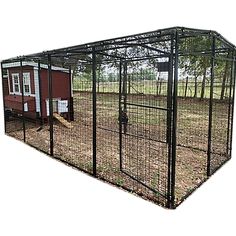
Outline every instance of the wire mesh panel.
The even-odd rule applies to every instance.
[[[34,62],[30,67],[23,68],[24,88],[24,93],[27,99],[27,97],[32,99],[25,104],[27,111],[24,112],[25,118],[25,127],[26,143],[31,145],[40,150],[49,154],[50,152],[50,136],[48,118],[48,109],[46,97],[48,98],[48,64],[42,64],[38,63]]]
[[[230,130],[232,102],[232,81],[233,69],[231,61],[217,60],[215,60],[213,91],[213,95],[212,124],[211,151],[210,166],[210,172],[212,173],[220,167],[230,157],[228,144],[229,140]]]
[[[3,96],[4,106],[5,126],[5,130],[8,135],[16,138],[20,140],[24,139],[23,131],[22,106],[22,93],[21,95],[22,87],[21,83],[22,84],[20,64],[19,62],[10,64],[8,63],[2,64],[2,76]]]
[[[208,86],[210,79],[210,57],[204,56],[194,56],[183,56],[179,57],[179,71],[178,84],[177,113],[177,126],[176,169],[176,186],[175,193],[176,198],[175,200],[177,205],[180,202],[207,178],[207,164],[208,142],[209,114],[209,104],[210,90]],[[190,78],[194,77],[194,82],[189,81],[185,88],[187,95],[186,96],[181,93],[182,86],[182,82],[187,76],[190,81]],[[184,66],[191,62],[191,68]],[[192,93],[187,92],[192,90]]]
[[[122,185],[125,182],[119,172],[119,131],[118,116],[119,94],[117,88],[119,88],[119,66],[110,64],[99,64],[99,58],[98,56],[97,75],[97,82],[96,86],[97,96],[97,101],[96,105],[97,111],[97,130],[96,128],[97,137],[96,141],[97,147],[97,175],[109,181]]]
[[[164,72],[158,72],[157,63],[161,63],[168,62],[168,58],[166,59],[162,58],[162,60],[157,60],[151,63],[148,61],[139,61],[139,70],[136,69],[133,62],[128,65],[124,64],[123,85],[121,88],[122,90],[120,119],[122,131],[121,144],[121,171],[147,188],[151,190],[158,196],[167,197],[168,161],[167,127],[167,95],[168,69]],[[160,89],[160,81],[163,81],[164,86]],[[143,67],[146,69],[144,73]]]
[[[70,69],[66,69],[59,71],[54,71],[52,75],[53,89],[53,113],[54,121],[53,125],[54,143],[54,155],[58,158],[74,166],[91,173],[93,168],[92,161],[92,133],[93,129],[92,122],[92,105],[91,82],[92,78],[90,65],[89,64],[85,72],[82,67],[80,70],[74,68],[74,70]],[[80,80],[83,81],[86,79],[89,85],[82,91],[77,90],[76,85],[80,84]]]

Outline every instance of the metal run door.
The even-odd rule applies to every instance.
[[[135,71],[132,66],[126,62],[121,65],[120,72],[120,88],[119,111],[119,126],[120,148],[120,170],[125,174],[158,195],[166,198],[168,194],[168,177],[169,163],[168,161],[169,147],[171,140],[170,130],[171,116],[171,83],[170,79],[169,66],[166,67],[170,58],[162,59],[163,62],[157,61],[154,68],[147,69],[147,62],[143,61],[143,69]],[[159,68],[157,73],[157,68]]]

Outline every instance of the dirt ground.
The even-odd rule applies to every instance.
[[[134,107],[128,107],[129,122],[126,134],[122,134],[122,154],[120,157],[119,129],[118,120],[118,95],[100,94],[97,99],[97,173],[98,177],[102,178],[119,186],[128,189],[132,192],[164,206],[166,205],[168,178],[168,144],[166,141],[166,113]],[[178,100],[177,154],[176,159],[176,182],[175,186],[176,204],[180,202],[184,196],[206,179],[207,152],[208,134],[208,103],[204,101]],[[91,173],[93,169],[92,156],[92,143],[93,139],[92,120],[92,102],[90,94],[81,94],[77,93],[74,98],[75,119],[72,123],[73,128],[69,129],[65,127],[57,121],[54,121],[54,155],[62,160],[74,165]],[[214,168],[218,166],[227,158],[226,151],[227,127],[227,108],[224,104],[216,103],[214,107],[213,130],[212,147],[213,145],[212,164]],[[44,125],[43,129],[38,131],[39,125],[32,122],[26,122],[26,142],[49,154],[49,129],[48,125]],[[7,133],[16,138],[22,140],[22,122],[18,120],[7,121]],[[149,104],[160,106],[165,106],[166,101],[159,99],[157,103],[155,98],[149,98]],[[141,104],[144,100],[136,98],[130,98],[130,102]]]

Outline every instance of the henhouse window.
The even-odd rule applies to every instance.
[[[30,94],[31,93],[30,80],[30,73],[23,73],[23,77],[24,89],[24,94]]]
[[[19,74],[18,73],[16,74],[12,74],[13,86],[13,93],[19,94],[20,92],[20,85],[19,78]]]

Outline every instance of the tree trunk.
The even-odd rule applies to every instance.
[[[100,88],[100,84],[101,70],[101,63],[98,68],[98,72],[97,85],[97,92],[99,93]]]
[[[222,87],[221,91],[220,100],[223,100],[224,98],[225,93],[226,81],[228,74],[228,62],[227,60],[224,73],[222,83]]]
[[[194,97],[195,99],[197,96],[197,77],[199,76],[195,76],[195,84]]]
[[[159,93],[159,82],[160,78],[159,75],[156,81],[156,94],[158,97]]]
[[[204,73],[202,83],[201,95],[201,99],[203,99],[205,94],[205,90],[206,78],[206,68],[204,68]]]
[[[185,99],[187,97],[187,93],[188,83],[188,75],[186,78],[185,91]]]

